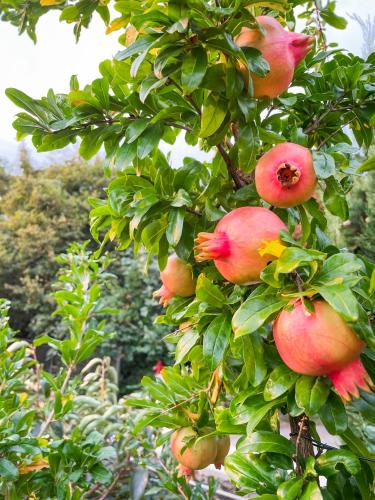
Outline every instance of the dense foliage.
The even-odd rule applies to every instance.
[[[40,170],[32,170],[26,149],[22,149],[21,162],[22,171],[17,175],[3,174],[0,214],[0,287],[3,297],[11,300],[10,323],[22,338],[31,340],[45,333],[60,337],[66,333],[66,329],[56,316],[51,316],[56,304],[51,293],[58,267],[56,256],[62,253],[72,242],[82,242],[90,238],[88,218],[89,206],[87,199],[91,196],[100,197],[105,195],[104,188],[109,182],[103,175],[101,162],[91,165],[78,160]],[[147,277],[143,270],[145,263],[141,260],[135,261],[129,252],[118,254],[111,264],[109,269],[113,276],[105,297],[107,307],[119,309],[119,314],[108,318],[110,328],[116,334],[104,342],[99,353],[110,355],[113,363],[118,369],[120,390],[124,392],[129,390],[128,386],[137,384],[144,373],[149,372],[156,361],[166,355],[166,350],[160,339],[166,328],[153,326],[153,321],[160,310],[152,299],[152,292],[158,285],[157,266],[153,260]],[[139,342],[134,343],[135,334]]]
[[[125,400],[118,396],[117,372],[106,357],[87,360],[108,335],[110,331],[104,321],[99,320],[108,313],[103,299],[109,282],[107,270],[109,262],[107,258],[96,259],[83,247],[76,245],[59,258],[62,267],[54,296],[58,305],[56,313],[69,332],[69,336],[61,340],[53,340],[46,336],[39,337],[33,344],[19,339],[9,325],[9,302],[0,300],[0,417],[2,423],[0,433],[0,489],[2,498],[13,500],[24,498],[56,499],[105,498],[110,494],[120,498],[140,499],[147,490],[148,498],[176,498],[180,490],[201,500],[208,500],[216,487],[213,481],[210,486],[210,493],[206,495],[199,482],[191,490],[183,478],[179,479],[174,471],[168,447],[162,446],[165,440],[160,432],[149,429],[142,431],[137,424],[137,413],[125,406]],[[37,360],[36,348],[47,341],[51,343],[61,364],[58,374],[51,373]],[[156,441],[161,446],[155,450]]]
[[[164,268],[172,248],[180,258],[191,263],[197,280],[195,297],[174,297],[157,323],[168,324],[174,331],[166,340],[176,344],[176,365],[163,369],[161,379],[143,378],[143,384],[150,397],[128,401],[143,413],[137,428],[148,425],[176,429],[192,425],[200,435],[239,434],[237,450],[225,459],[226,472],[242,494],[255,491],[264,499],[289,498],[372,498],[375,469],[368,448],[348,427],[347,414],[351,404],[363,415],[373,420],[374,395],[362,391],[358,400],[345,406],[338,394],[348,399],[345,391],[331,384],[323,371],[302,375],[285,366],[274,343],[273,322],[280,311],[287,318],[295,299],[306,318],[317,314],[313,303],[318,299],[330,313],[329,332],[344,337],[359,352],[364,345],[359,386],[365,389],[365,367],[374,381],[375,367],[373,317],[375,282],[374,264],[362,256],[339,250],[328,238],[326,211],[345,221],[348,217],[347,195],[352,185],[352,175],[375,168],[372,158],[359,167],[355,160],[359,148],[367,149],[372,144],[374,119],[374,53],[365,60],[343,50],[328,46],[324,36],[324,22],[343,30],[347,22],[334,13],[335,2],[267,0],[169,1],[138,0],[113,4],[121,17],[110,21],[108,8],[100,3],[71,2],[58,4],[62,20],[73,22],[77,36],[96,8],[111,30],[124,27],[120,42],[127,46],[112,59],[100,63],[101,78],[82,88],[73,76],[69,92],[36,100],[13,88],[6,95],[23,110],[14,122],[19,138],[29,133],[38,152],[60,148],[80,137],[80,154],[88,160],[104,145],[108,160],[107,171],[114,175],[105,199],[92,201],[91,232],[99,242],[116,241],[121,252],[133,243],[136,255],[143,246],[150,255],[157,255],[160,269]],[[200,232],[212,231],[225,214],[243,206],[266,207],[269,220],[277,214],[287,226],[279,239],[257,249],[270,257],[271,263],[264,268],[257,283],[239,286],[225,280],[211,262],[194,262],[194,240]],[[297,9],[300,18],[306,20],[305,33],[316,36],[316,48],[296,67],[292,89],[273,99],[252,97],[251,74],[267,78],[270,66],[255,47],[240,48],[234,41],[243,26],[264,34],[254,15],[276,16],[289,29],[294,28]],[[316,196],[296,207],[281,209],[271,207],[258,197],[254,184],[254,169],[261,154],[285,140],[311,149],[319,187]],[[161,140],[172,144],[183,129],[186,143],[214,152],[212,161],[203,163],[193,158],[181,158],[180,168],[173,170],[158,147]],[[319,440],[314,422],[320,419],[330,434],[341,436],[341,448],[316,452],[310,440]],[[21,28],[32,34],[36,20],[43,11],[32,3]],[[3,19],[18,25],[19,8],[0,5]],[[280,415],[289,414],[292,440],[280,434]],[[294,352],[306,346],[297,340],[292,345]],[[207,235],[198,237],[203,250]],[[243,224],[244,239],[252,237]]]

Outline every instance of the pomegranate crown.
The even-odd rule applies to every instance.
[[[201,232],[195,240],[197,244],[194,248],[194,250],[199,253],[195,257],[197,261],[214,260],[226,257],[230,255],[230,247],[229,240],[225,232],[221,232],[213,233]]]
[[[315,43],[315,38],[312,36],[310,36],[293,32],[288,32],[289,40],[289,47],[292,54],[295,62],[295,66],[297,66],[313,48]]]

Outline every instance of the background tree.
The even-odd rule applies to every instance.
[[[89,196],[103,197],[108,181],[103,175],[101,161],[90,165],[80,160],[70,161],[63,165],[55,165],[42,170],[33,170],[27,152],[24,147],[21,151],[21,175],[9,175],[2,171],[2,200],[0,212],[0,286],[3,297],[13,300],[9,319],[12,326],[23,338],[32,339],[42,334],[52,334],[62,337],[66,332],[65,326],[52,313],[55,306],[51,288],[59,268],[55,258],[74,242],[83,242],[90,238],[88,216],[90,207],[88,201]],[[102,352],[111,355],[119,373],[119,384],[122,392],[128,391],[127,385],[137,385],[142,374],[151,370],[154,363],[168,353],[159,340],[165,328],[153,326],[153,320],[160,310],[152,299],[152,291],[160,285],[155,262],[151,265],[147,277],[144,272],[144,261],[135,261],[127,251],[112,262],[109,270],[114,276],[105,299],[109,308],[118,308],[119,314],[108,318],[114,335],[103,344]]]
[[[192,0],[166,1],[138,0],[114,4],[120,17],[111,20],[108,6],[78,2],[58,4],[62,19],[72,23],[77,37],[96,9],[110,30],[125,28],[119,42],[127,46],[112,59],[100,63],[100,78],[82,88],[73,76],[68,93],[34,99],[15,89],[7,89],[7,96],[23,110],[13,122],[19,136],[30,134],[38,151],[60,148],[80,137],[80,154],[88,160],[103,146],[107,154],[108,170],[114,177],[107,190],[107,198],[93,201],[91,232],[99,242],[115,241],[120,252],[133,243],[136,255],[143,246],[150,255],[157,255],[160,269],[164,269],[172,249],[196,277],[196,294],[192,297],[173,297],[158,323],[168,324],[173,332],[166,339],[176,345],[175,366],[165,367],[157,381],[145,376],[142,383],[150,396],[127,401],[140,409],[135,432],[147,425],[170,428],[193,427],[190,439],[178,445],[190,447],[214,438],[211,462],[217,458],[216,435],[239,434],[237,450],[225,459],[226,472],[242,494],[255,491],[264,498],[371,498],[374,479],[372,454],[348,426],[347,407],[341,401],[363,389],[354,405],[363,415],[370,414],[375,396],[366,392],[375,374],[373,317],[374,297],[374,264],[332,244],[327,234],[326,210],[345,221],[348,217],[347,195],[352,186],[352,173],[374,169],[374,159],[369,159],[357,170],[358,147],[368,149],[373,141],[374,81],[374,54],[365,60],[341,50],[330,50],[324,35],[324,23],[345,30],[346,21],[334,13],[335,2],[307,1]],[[285,141],[312,151],[314,170],[307,150],[309,175],[316,173],[322,194],[321,204],[314,198],[299,200],[299,205],[267,203],[259,197],[254,182],[254,171],[260,156]],[[158,146],[162,139],[172,144],[183,129],[186,142],[213,152],[213,160],[204,163],[184,157],[178,170],[172,168]],[[317,328],[305,364],[323,359],[320,367],[292,369],[281,360],[294,353],[296,359],[306,347],[305,336],[283,345],[287,333],[294,334],[303,324],[320,316],[325,321],[324,328]],[[236,216],[238,239],[252,247],[254,260],[241,261],[241,246],[234,238],[207,235],[219,223],[226,222]],[[269,85],[262,94],[262,77],[269,83],[275,61],[275,44],[281,45],[280,57],[289,73],[282,88]],[[322,445],[314,423],[320,419],[330,434],[341,436],[342,447],[326,450]],[[33,36],[36,19],[43,12],[37,4],[26,5],[21,27]],[[293,163],[283,160],[277,180],[286,184],[300,182]],[[300,18],[308,20],[302,37],[285,32],[273,18],[277,18],[290,29],[294,27],[296,7]],[[257,234],[273,225],[286,228],[271,241],[251,242]],[[20,26],[19,6],[2,5],[2,18]],[[338,373],[327,361],[344,347],[355,347],[339,360]],[[254,33],[241,49],[236,41],[244,26]],[[291,436],[280,434],[280,417],[288,414]],[[252,227],[238,213],[264,214]],[[266,255],[260,276],[245,275]],[[218,262],[225,255],[237,271],[236,277]],[[283,327],[285,316],[302,314],[289,328]],[[316,51],[306,56],[313,33],[317,38]],[[194,238],[198,239],[201,255],[194,260]],[[216,267],[202,257],[214,257]],[[293,75],[293,89],[286,89]]]

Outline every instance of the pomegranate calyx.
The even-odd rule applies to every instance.
[[[343,400],[345,402],[349,402],[353,396],[356,398],[360,398],[359,389],[369,392],[375,387],[370,377],[360,359],[357,358],[340,370],[335,371],[328,374],[329,379],[331,380],[337,392]]]
[[[165,285],[161,285],[163,286],[158,290],[154,292],[153,293],[153,297],[158,298],[160,298],[159,304],[160,304],[164,307],[166,307],[170,301],[173,296],[173,294]]]
[[[301,177],[301,173],[300,169],[296,166],[289,163],[281,163],[277,169],[277,177],[279,181],[283,188],[289,188],[298,183]]]
[[[205,232],[201,232],[195,240],[198,244],[193,249],[199,253],[195,256],[197,261],[213,260],[222,259],[230,255],[230,245],[229,240],[226,233],[222,232],[210,233]]]

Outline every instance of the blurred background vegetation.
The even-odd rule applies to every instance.
[[[54,258],[66,250],[72,242],[84,242],[90,238],[88,215],[90,208],[88,198],[102,196],[108,181],[103,174],[103,168],[99,160],[90,165],[79,159],[40,170],[33,170],[25,145],[20,150],[20,174],[10,175],[4,168],[0,168],[0,282],[1,296],[11,300],[10,322],[13,329],[17,330],[22,338],[31,340],[44,333],[62,337],[65,333],[64,326],[55,316],[51,316],[55,306],[51,293],[59,265]],[[153,324],[154,318],[160,313],[160,308],[152,297],[152,291],[160,287],[157,263],[151,262],[147,276],[144,271],[145,260],[133,258],[132,249],[124,252],[111,252],[113,262],[108,271],[114,275],[106,294],[107,307],[119,309],[117,314],[107,317],[109,329],[115,333],[101,347],[97,355],[110,355],[118,373],[120,392],[125,393],[135,389],[143,374],[150,373],[155,362],[160,359],[166,361],[168,356],[165,345],[159,340],[166,332],[165,327]],[[53,366],[53,358],[47,357],[48,364]],[[44,359],[47,353],[39,352]],[[94,242],[90,248],[97,248]]]

